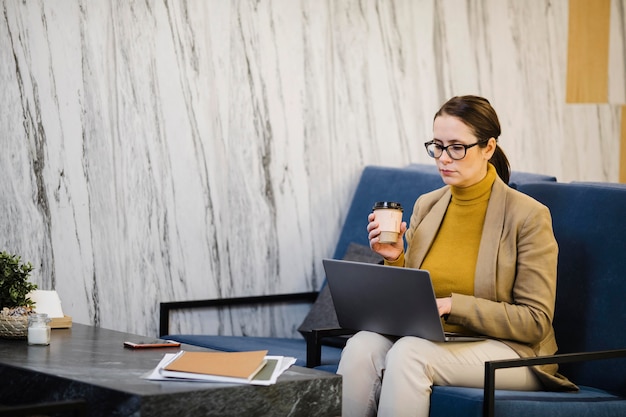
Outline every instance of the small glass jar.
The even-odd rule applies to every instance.
[[[28,321],[28,345],[50,345],[50,337],[51,329],[49,324],[50,320],[47,314],[30,314]]]

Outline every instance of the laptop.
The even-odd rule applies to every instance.
[[[336,312],[339,324],[343,328],[353,330],[367,330],[391,336],[415,336],[437,342],[470,341],[485,340],[485,337],[445,333],[437,308],[436,299],[429,272],[423,270],[331,259],[322,259],[330,292]]]

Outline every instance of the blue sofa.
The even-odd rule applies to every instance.
[[[559,256],[557,302],[554,325],[560,350],[556,357],[486,363],[486,385],[484,389],[433,386],[430,417],[455,415],[472,416],[488,415],[517,416],[626,416],[626,337],[626,303],[622,302],[626,288],[626,186],[588,183],[558,183],[554,177],[513,172],[511,179],[512,186],[546,204],[552,212],[555,233],[560,249]],[[215,349],[230,351],[269,349],[271,354],[297,357],[297,364],[335,372],[347,333],[338,328],[327,289],[324,285],[319,293],[315,292],[229,299],[170,302],[161,303],[161,337]],[[303,338],[242,337],[215,335],[169,335],[169,314],[170,310],[209,306],[218,307],[240,304],[312,302],[312,308],[300,328]],[[441,178],[431,166],[410,165],[404,168],[365,167],[355,192],[333,257],[373,262],[378,259],[369,252],[365,228],[366,218],[375,200],[398,200],[405,208],[404,218],[408,221],[415,197],[442,186]],[[561,372],[581,387],[580,391],[573,393],[501,391],[493,389],[493,379],[498,377],[495,369],[508,366],[529,366],[532,360],[548,363],[561,363]],[[592,352],[577,356],[576,352]]]

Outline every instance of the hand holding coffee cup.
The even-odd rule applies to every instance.
[[[382,201],[374,203],[373,210],[375,214],[376,221],[379,225],[380,232],[379,239],[379,243],[390,243],[392,244],[397,242],[401,229],[403,208],[401,204],[397,202]]]

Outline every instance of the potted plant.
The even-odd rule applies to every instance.
[[[22,263],[20,257],[4,251],[0,253],[0,337],[9,338],[26,338],[27,335],[28,319],[29,314],[33,311],[34,303],[28,296],[31,291],[37,289],[37,285],[28,281],[31,272],[33,268],[30,262],[26,263]]]

